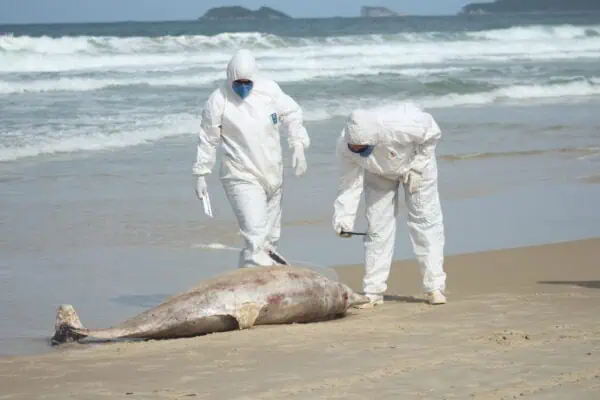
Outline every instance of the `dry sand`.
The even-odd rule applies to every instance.
[[[189,339],[67,348],[48,355],[5,358],[0,359],[0,399],[169,399],[186,398],[219,399],[507,399],[514,398],[600,400],[600,238],[573,242],[449,257],[447,261],[449,304],[433,307],[421,302],[417,265],[413,262],[396,262],[390,278],[389,299],[383,306],[369,310],[354,310],[344,319],[316,324],[262,327]],[[360,289],[362,267],[343,267],[338,269],[343,280]]]

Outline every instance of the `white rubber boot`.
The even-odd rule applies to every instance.
[[[432,305],[435,305],[446,304],[447,301],[445,295],[439,290],[435,290],[435,291],[427,293],[427,302]]]

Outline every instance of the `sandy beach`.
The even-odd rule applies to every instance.
[[[600,28],[598,14],[584,13],[477,16],[402,16],[402,20],[328,17],[318,19],[205,21],[143,21],[37,24],[0,25],[0,399],[294,399],[466,399],[473,398],[600,399],[600,289],[600,117]],[[308,171],[296,178],[284,128],[281,132],[284,173],[282,231],[279,249],[289,261],[336,275],[356,289],[361,289],[363,246],[360,237],[344,240],[333,233],[331,215],[340,175],[335,159],[336,142],[349,113],[354,109],[407,100],[418,103],[433,115],[444,133],[438,149],[439,187],[445,226],[449,304],[435,308],[423,303],[418,270],[406,229],[406,208],[400,214],[387,302],[374,310],[352,310],[346,318],[319,324],[262,327],[183,340],[49,347],[58,304],[71,303],[87,327],[107,327],[150,308],[206,278],[236,268],[243,243],[235,216],[219,180],[220,157],[207,180],[214,216],[205,216],[191,176],[202,107],[212,91],[226,79],[226,65],[234,51],[242,47],[252,49],[262,74],[275,80],[301,106],[311,145],[307,153]],[[362,201],[354,230],[364,232],[366,225]],[[123,8],[106,6],[116,18]]]
[[[435,307],[422,303],[416,262],[408,260],[394,263],[386,304],[372,310],[353,310],[344,319],[316,324],[262,327],[189,339],[96,345],[92,346],[72,345],[44,355],[8,357],[0,359],[0,399],[101,399],[166,399],[189,398],[216,399],[368,399],[468,399],[506,399],[517,398],[554,399],[600,399],[600,271],[599,266],[600,238],[545,245],[453,256],[447,258],[449,304]],[[362,266],[338,266],[337,270],[342,280],[359,290],[362,276]],[[94,325],[82,314],[83,324]]]

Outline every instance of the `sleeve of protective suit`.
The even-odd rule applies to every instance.
[[[352,230],[354,225],[359,204],[363,189],[364,173],[364,169],[359,165],[351,161],[344,150],[346,145],[342,134],[337,146],[337,152],[338,164],[340,169],[339,176],[340,179],[336,198],[334,202],[333,227],[335,229],[339,226],[343,226],[345,229]]]
[[[420,173],[422,173],[427,164],[435,154],[435,149],[441,138],[441,131],[438,125],[432,116],[428,113],[423,113],[422,116],[425,129],[425,133],[421,142],[417,144],[416,153],[411,163],[410,168]]]
[[[216,150],[221,138],[221,122],[224,103],[224,100],[218,91],[214,91],[205,104],[201,114],[201,121],[198,135],[196,159],[192,169],[192,175],[197,177],[206,175],[211,173],[216,161]]]
[[[303,115],[302,110],[298,103],[290,96],[283,91],[277,83],[271,82],[273,95],[277,111],[281,119],[282,124],[288,135],[288,140],[289,148],[292,149],[300,145],[306,150],[310,145],[310,139],[303,123]]]

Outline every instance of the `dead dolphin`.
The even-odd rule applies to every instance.
[[[84,328],[72,305],[63,304],[58,307],[55,325],[55,333],[51,340],[53,345],[90,338],[109,340],[114,339],[164,339],[190,337],[211,333],[250,328],[255,325],[301,323],[323,321],[344,315],[351,306],[368,303],[368,298],[352,291],[347,285],[332,280],[310,269],[283,266],[236,269],[205,281],[185,292],[172,296],[160,304],[112,327],[97,329]]]

